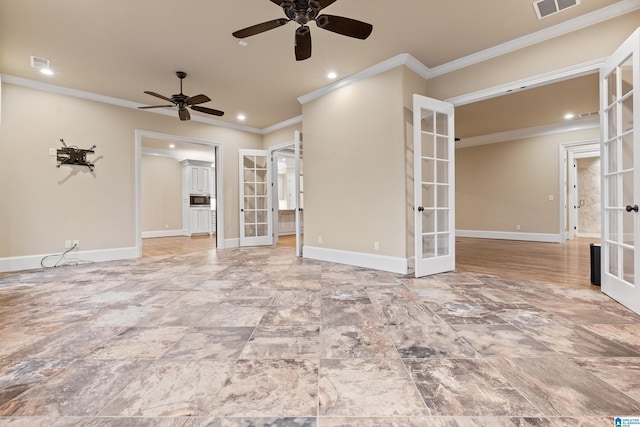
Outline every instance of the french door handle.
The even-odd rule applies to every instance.
[[[424,211],[424,207],[420,206],[417,208],[419,212],[423,212]]]
[[[639,208],[637,204],[633,206],[629,205],[626,206],[626,211],[629,212],[633,211],[637,213],[639,210]]]

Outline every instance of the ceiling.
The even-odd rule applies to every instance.
[[[205,93],[213,100],[203,106],[226,111],[221,121],[261,129],[298,117],[303,109],[296,98],[332,83],[326,76],[329,71],[336,71],[340,80],[399,54],[408,53],[428,67],[432,68],[626,0],[582,0],[581,4],[541,20],[536,15],[532,0],[451,0],[339,0],[325,9],[325,13],[344,16],[368,22],[375,28],[367,40],[353,39],[322,30],[311,23],[313,55],[309,60],[297,62],[294,57],[294,23],[245,39],[249,45],[243,48],[230,33],[254,24],[284,17],[282,9],[269,0],[55,0],[0,0],[0,73],[123,99],[147,105],[157,104],[157,99],[142,93],[146,90],[169,96],[179,92],[179,82],[174,73],[179,70],[188,72],[183,91],[189,95]],[[49,59],[55,75],[47,77],[30,67],[31,54]],[[247,115],[244,123],[236,118],[239,112]],[[479,133],[467,128],[465,135]]]

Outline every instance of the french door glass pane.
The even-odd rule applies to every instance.
[[[607,212],[608,222],[607,220],[608,226],[609,231],[607,236],[604,237],[609,240],[614,241],[618,240],[619,227],[618,212],[616,211],[608,210]]]
[[[634,278],[635,274],[634,269],[634,250],[629,248],[623,248],[622,259],[622,279],[630,283],[634,283]]]
[[[617,172],[619,167],[618,162],[617,156],[618,150],[618,142],[617,137],[605,143],[606,144],[607,164],[607,168],[606,172],[608,173]]]
[[[437,231],[440,232],[444,232],[449,230],[449,209],[441,209],[437,211]]]
[[[633,133],[628,133],[622,137],[622,170],[628,170],[633,168]]]
[[[617,184],[618,180],[616,175],[611,175],[606,178],[607,187],[608,191],[608,196],[606,206],[609,207],[619,207],[618,198],[618,194],[617,192],[618,188]]]
[[[434,135],[432,134],[422,133],[421,138],[421,151],[422,157],[429,158],[435,158],[436,156],[435,150]]]
[[[443,234],[439,234],[437,238],[437,255],[440,256],[445,256],[449,254],[449,233],[445,233]]]
[[[618,277],[618,267],[619,263],[618,258],[618,246],[614,244],[607,244],[608,250],[609,261],[609,265],[608,272],[615,277]]]
[[[434,211],[432,210],[430,211],[424,211],[422,215],[422,229],[423,233],[431,233],[435,232],[435,221],[436,217]]]
[[[611,105],[616,101],[617,97],[617,86],[616,88],[617,80],[617,71],[613,71],[607,78],[607,106]]]
[[[431,258],[435,256],[436,255],[435,244],[435,240],[434,235],[426,235],[428,236],[423,236],[422,243],[422,250],[423,258]]]
[[[626,99],[623,100],[622,105],[622,131],[627,132],[633,129],[634,125],[633,120],[633,96],[629,95]]]
[[[422,160],[422,183],[431,183],[435,182],[435,162],[432,160]]]
[[[609,136],[613,136],[617,134],[617,109],[615,105],[614,105],[607,111],[608,129],[607,127]]]
[[[447,184],[448,182],[448,166],[449,166],[448,162],[444,161],[438,161],[437,163],[436,161],[437,175],[437,182],[443,184]]]
[[[422,206],[426,209],[435,207],[435,186],[431,184],[422,184]]]
[[[439,159],[447,159],[449,158],[448,147],[448,137],[441,136],[437,136],[439,137],[436,137],[436,146],[437,144],[436,153],[436,157]]]
[[[437,206],[440,207],[449,207],[449,186],[445,185],[438,185],[437,188]]]
[[[439,135],[448,136],[448,118],[447,114],[440,113],[436,113],[436,133]]]
[[[633,66],[632,55],[621,65],[620,73],[621,79],[621,88],[622,92],[620,96],[623,97],[633,91]]]

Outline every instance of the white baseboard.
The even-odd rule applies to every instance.
[[[601,238],[601,234],[599,233],[592,233],[578,232],[577,234],[576,232],[576,237],[580,237],[593,238],[599,239]]]
[[[130,247],[128,248],[123,248],[83,251],[72,251],[65,256],[65,260],[78,260],[96,262],[110,261],[137,258],[136,247]],[[43,258],[48,257],[45,263],[45,267],[54,265],[62,253],[56,254],[35,255],[16,257],[10,257],[0,258],[0,272],[7,272],[36,269],[42,268],[41,261]]]
[[[303,253],[304,258],[350,265],[401,274],[407,274],[408,270],[408,260],[405,258],[385,256],[365,253],[360,253],[305,245]]]
[[[188,235],[181,229],[179,230],[170,230],[148,231],[144,231],[140,234],[142,238],[151,238],[170,237],[183,236]]]
[[[563,243],[564,240],[560,234],[531,233],[511,232],[490,231],[474,230],[456,230],[456,237],[482,238],[485,239],[513,240],[522,241],[546,242],[553,243]]]

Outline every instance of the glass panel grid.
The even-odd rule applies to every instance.
[[[422,255],[423,259],[450,255],[449,208],[449,169],[450,165],[449,158],[449,119],[447,114],[429,111],[424,111],[422,117],[428,119],[423,119],[421,133],[422,204],[424,208],[422,215]]]
[[[606,107],[604,115],[603,172],[607,194],[604,212],[604,246],[605,272],[628,283],[635,283],[634,261],[635,257],[635,216],[626,212],[625,206],[633,203],[635,196],[634,180],[633,141],[634,121],[633,98],[633,68],[632,56],[629,56],[604,81]]]

